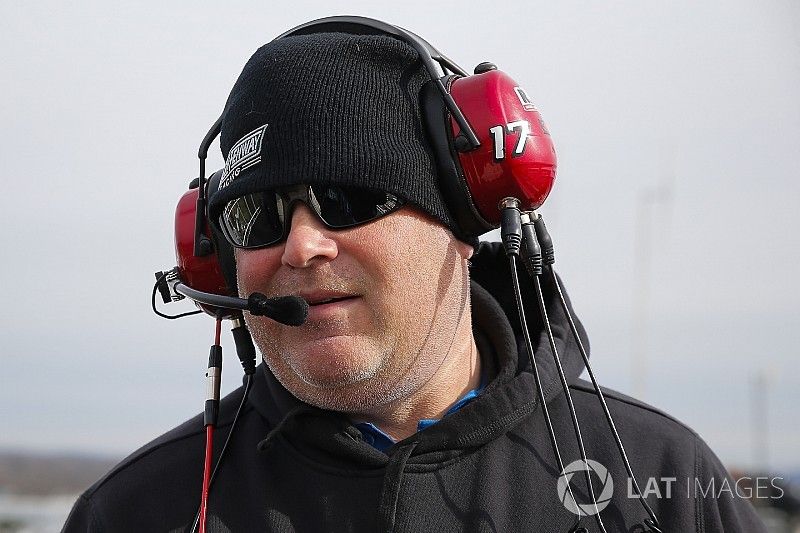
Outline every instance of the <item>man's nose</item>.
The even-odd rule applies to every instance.
[[[329,236],[331,232],[321,221],[311,209],[303,203],[298,202],[294,207],[291,217],[291,223],[281,259],[283,265],[298,268],[305,268],[320,262],[330,261],[336,258],[338,254],[337,242]]]

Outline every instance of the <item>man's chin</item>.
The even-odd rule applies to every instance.
[[[289,363],[292,373],[304,384],[317,389],[334,390],[352,386],[376,376],[385,363],[385,356],[375,351],[373,347],[363,346],[358,337],[340,336],[330,336],[307,342],[297,352],[284,355],[283,360]]]
[[[374,375],[369,375],[365,372],[352,371],[346,372],[330,372],[326,373],[318,372],[293,375],[293,380],[283,384],[292,395],[304,402],[323,409],[342,412],[358,412],[371,405],[375,400],[374,395],[370,391],[370,383],[376,379]]]
[[[333,366],[326,368],[309,368],[295,369],[295,374],[304,385],[320,390],[329,391],[332,393],[339,393],[344,389],[353,387],[373,377],[374,373],[370,369],[354,368],[341,368]]]

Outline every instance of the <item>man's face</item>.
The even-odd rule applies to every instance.
[[[448,229],[416,209],[404,208],[369,223],[345,230],[330,230],[302,203],[295,206],[287,241],[259,250],[236,250],[237,280],[242,297],[258,291],[270,296],[299,295],[311,303],[307,321],[300,327],[285,326],[266,318],[246,315],[247,324],[269,367],[282,384],[299,399],[324,408],[350,412],[364,411],[404,397],[420,389],[442,364],[468,303],[467,259],[472,255],[472,247],[456,239]]]

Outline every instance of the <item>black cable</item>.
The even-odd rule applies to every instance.
[[[575,325],[574,320],[567,304],[559,281],[552,267],[555,261],[554,247],[552,239],[546,228],[543,218],[534,212],[530,212],[528,216],[528,223],[523,225],[523,231],[524,241],[529,241],[531,245],[529,248],[523,247],[523,252],[530,256],[532,267],[536,258],[532,256],[538,253],[549,270],[558,293],[561,306],[568,320],[572,334],[578,345],[583,361],[591,380],[595,392],[603,408],[605,416],[610,428],[630,479],[632,479],[636,489],[638,498],[650,518],[643,521],[653,533],[663,533],[658,520],[654,513],[642,495],[639,485],[628,460],[626,452],[602,392],[592,370],[587,353]],[[535,272],[529,267],[530,277],[537,277],[541,272],[541,268]],[[535,227],[535,231],[530,232],[531,226]],[[528,261],[525,266],[529,266]]]
[[[552,267],[548,267],[557,290],[562,307],[566,315],[573,335],[577,343],[586,368],[596,394],[602,406],[607,421],[612,433],[630,479],[632,479],[639,500],[650,517],[651,522],[645,521],[648,526],[656,533],[662,533],[659,522],[655,514],[642,495],[637,479],[632,470],[623,444],[617,430],[604,396],[593,373],[588,356],[579,335],[571,313],[568,308],[560,283]]]
[[[518,199],[508,197],[502,200],[499,206],[501,210],[501,237],[506,253],[510,260],[510,268],[515,289],[518,311],[532,364],[536,361],[532,355],[532,344],[527,333],[527,326],[516,266],[516,258],[519,254],[525,233],[530,234],[530,227],[524,227]],[[534,276],[540,311],[564,392],[566,397],[582,460],[588,489],[594,505],[596,519],[602,532],[607,533],[599,513],[588,464],[579,425],[566,378],[563,371],[545,306],[540,282],[538,276]],[[566,483],[578,512],[582,509],[572,493],[570,484]],[[535,252],[533,243],[529,242],[525,250],[526,255],[531,252]],[[565,469],[563,463],[559,458],[559,464],[562,473]],[[542,388],[540,382],[536,384],[543,398]],[[543,407],[547,405],[542,398]]]
[[[253,380],[253,375],[247,375],[247,379],[242,399],[238,407],[225,442],[212,472],[209,482],[209,492],[215,480],[217,473],[224,458],[241,413],[247,401]],[[198,508],[193,525],[190,531],[194,533],[199,525],[200,511]]]
[[[204,312],[201,310],[197,310],[176,315],[167,315],[157,310],[156,305],[156,295],[158,291],[158,287],[165,277],[167,276],[168,272],[163,272],[157,280],[155,284],[152,292],[151,301],[152,309],[154,313],[163,318],[170,319],[170,320],[182,318],[188,316],[194,315]]]
[[[550,417],[538,368],[533,353],[532,345],[525,315],[522,304],[522,298],[516,266],[516,255],[509,255],[509,263],[516,300],[519,315],[526,349],[533,372],[540,404],[541,404],[551,443],[555,454],[560,472],[564,472],[565,467],[557,442],[553,425]],[[580,523],[582,516],[575,497],[572,491],[571,484],[567,483],[567,489],[579,512],[577,515],[576,528]]]
[[[501,219],[501,237],[508,260],[517,308],[526,349],[534,376],[537,392],[547,426],[548,432],[560,472],[564,472],[565,468],[557,441],[547,405],[543,387],[534,355],[530,333],[528,329],[516,265],[516,260],[519,254],[522,237],[522,227],[518,200],[514,198],[505,198],[499,206],[502,210]],[[568,482],[567,489],[578,511],[575,525],[573,530],[577,530],[582,516],[570,484]]]
[[[545,305],[541,283],[541,281],[537,275],[534,280],[540,310],[558,372],[565,395],[572,420],[581,458],[586,467],[584,471],[590,495],[596,511],[595,517],[602,532],[606,532],[597,504],[590,473],[579,423],[567,380],[561,364]]]

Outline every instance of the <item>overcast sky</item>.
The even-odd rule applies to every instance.
[[[0,386],[0,447],[124,454],[203,409],[204,374],[214,321],[204,316],[173,322],[159,319],[148,309],[154,271],[174,266],[172,219],[176,202],[197,172],[196,147],[222,108],[233,81],[254,49],[296,24],[332,14],[359,14],[398,24],[421,35],[467,69],[491,59],[523,85],[549,125],[560,158],[556,187],[542,210],[557,244],[557,265],[592,341],[592,359],[602,384],[637,394],[695,428],[728,465],[798,469],[800,377],[794,372],[800,338],[800,283],[797,278],[800,184],[800,4],[792,0],[630,2],[581,2],[340,2],[238,3],[233,7],[201,2],[115,3],[3,2],[0,6],[0,49],[3,55],[0,144],[4,175],[0,206],[3,293]],[[756,375],[767,376],[768,452],[754,452],[753,384]],[[229,357],[223,378],[225,392],[239,386],[239,364]],[[210,169],[223,165],[215,143]],[[633,351],[643,363],[634,371]]]

